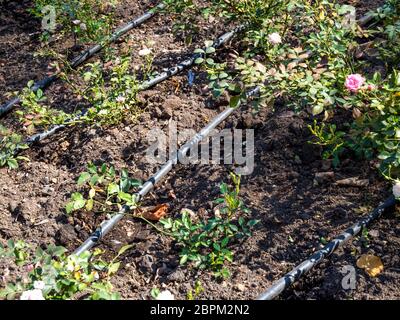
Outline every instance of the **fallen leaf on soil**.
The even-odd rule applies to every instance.
[[[374,255],[368,254],[366,255],[362,255],[357,261],[357,267],[358,267],[365,270],[371,277],[375,277],[376,276],[383,271],[384,267],[382,262],[380,258]]]
[[[142,212],[142,216],[146,219],[154,221],[158,221],[166,215],[168,210],[168,205],[166,204],[161,204],[157,206],[152,210]]]
[[[108,61],[110,62],[105,63],[103,67],[106,69],[112,66],[113,62],[112,61]]]
[[[365,187],[369,185],[369,180],[367,179],[359,179],[355,177],[351,177],[353,178],[348,178],[336,181],[336,185],[343,186],[364,187]]]

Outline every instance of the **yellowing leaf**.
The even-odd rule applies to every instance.
[[[321,74],[325,72],[326,71],[328,70],[325,68],[316,68],[318,69],[314,69],[314,72],[318,74]]]
[[[81,273],[79,271],[75,271],[77,272],[74,272],[74,277],[77,281],[78,280],[81,278]]]
[[[360,269],[365,269],[366,273],[370,275],[371,277],[375,277],[376,276],[382,272],[384,268],[383,264],[380,258],[374,255],[368,254],[364,255],[362,255],[357,261],[357,267],[362,268]]]

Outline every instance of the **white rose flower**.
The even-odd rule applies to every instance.
[[[126,101],[125,97],[121,96],[119,96],[116,98],[116,102],[120,103],[124,103]]]
[[[72,272],[76,269],[75,268],[73,264],[68,264],[66,269],[68,270],[66,271]]]
[[[143,49],[138,52],[139,56],[146,56],[150,54],[151,54],[152,50],[151,52],[151,49],[147,48],[145,48]]]
[[[20,300],[45,300],[45,299],[41,290],[37,289],[33,289],[35,290],[29,290],[22,293],[20,297]]]
[[[400,181],[398,181],[393,187],[392,189],[393,193],[393,194],[395,197],[396,198],[400,198]]]
[[[45,283],[42,281],[35,281],[33,285],[34,287],[34,289],[43,290],[45,287]]]
[[[169,290],[165,290],[165,291],[160,292],[158,296],[157,295],[156,300],[175,300],[174,296]]]
[[[282,43],[282,39],[280,35],[277,33],[273,33],[268,36],[268,38],[269,42],[274,45],[276,45]]]

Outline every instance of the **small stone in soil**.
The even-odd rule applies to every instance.
[[[239,283],[235,285],[235,287],[238,291],[242,292],[245,291],[246,288],[244,284]]]
[[[167,276],[167,279],[168,281],[172,281],[181,282],[185,280],[185,275],[183,271],[178,269],[177,269],[171,273],[171,274]]]
[[[321,170],[325,171],[329,170],[332,166],[332,160],[328,159],[330,160],[322,160]]]
[[[319,183],[322,183],[327,182],[333,180],[334,176],[334,172],[317,172],[315,175],[315,181]]]
[[[154,257],[150,255],[147,254],[143,256],[141,260],[138,264],[141,268],[143,272],[152,272],[153,270],[154,261]]]
[[[378,237],[379,235],[379,231],[374,229],[375,230],[369,230],[368,234],[373,237]]]
[[[19,202],[13,201],[9,203],[9,211],[12,213],[14,213],[17,209],[19,205],[18,203]]]
[[[72,225],[66,224],[68,225],[65,225],[61,226],[56,235],[57,240],[63,245],[66,245],[70,243],[75,241],[77,236],[75,229]]]

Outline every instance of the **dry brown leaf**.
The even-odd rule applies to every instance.
[[[324,73],[324,72],[328,70],[325,68],[318,68],[314,70],[315,73],[320,74]]]
[[[161,204],[157,206],[152,210],[146,211],[142,213],[142,216],[146,219],[154,221],[158,221],[165,216],[166,216],[168,209],[169,208],[167,204]]]
[[[273,76],[277,74],[277,70],[274,68],[272,68],[268,70],[267,75]]]
[[[352,178],[347,178],[336,181],[336,183],[334,184],[341,186],[362,187],[367,187],[369,184],[369,179],[361,179],[357,177],[350,177]]]
[[[290,71],[297,66],[297,63],[296,62],[293,62],[289,63],[287,67],[289,71]]]
[[[357,267],[358,267],[365,270],[371,277],[375,277],[376,276],[382,272],[384,268],[383,264],[380,258],[374,255],[368,254],[364,255],[362,255],[357,261]]]
[[[319,80],[321,77],[321,75],[319,74],[313,74],[313,79],[315,80]]]
[[[105,63],[103,67],[106,69],[112,66],[113,62],[111,61],[107,61],[109,62]]]
[[[361,111],[357,108],[354,108],[352,114],[353,118],[356,119],[362,116],[362,115]]]
[[[307,59],[309,58],[310,54],[309,53],[305,53],[300,55],[299,56],[298,58],[302,60]]]

